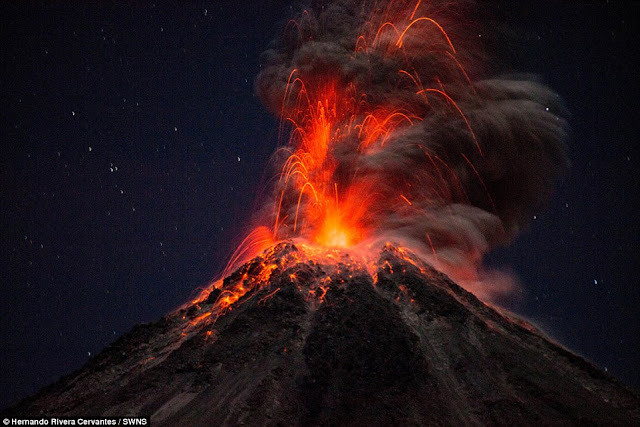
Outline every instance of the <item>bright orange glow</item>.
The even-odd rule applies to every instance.
[[[323,246],[334,247],[339,247],[343,248],[348,247],[352,243],[353,237],[350,230],[342,222],[338,214],[336,213],[329,213],[326,218],[316,238],[317,242]]]
[[[449,165],[450,159],[422,138],[397,138],[435,116],[452,116],[464,123],[467,149],[482,160],[483,153],[467,115],[458,103],[455,89],[450,91],[449,80],[435,71],[430,75],[419,75],[425,64],[412,65],[416,52],[429,51],[430,63],[441,61],[456,83],[471,86],[471,81],[458,56],[453,41],[440,23],[425,13],[428,7],[422,0],[391,0],[386,8],[379,8],[380,16],[370,16],[348,48],[354,64],[340,64],[346,66],[363,67],[371,58],[372,67],[394,64],[389,74],[390,96],[367,92],[368,83],[348,79],[328,66],[319,73],[309,73],[303,66],[291,68],[285,81],[275,94],[280,123],[278,137],[282,146],[276,154],[280,167],[274,183],[273,209],[262,217],[262,226],[254,228],[238,246],[221,275],[227,279],[214,282],[190,303],[209,309],[205,314],[190,314],[190,325],[214,323],[217,318],[263,289],[274,270],[284,266],[264,263],[252,272],[234,273],[232,281],[228,276],[244,262],[266,251],[281,240],[295,239],[309,245],[304,252],[309,257],[322,257],[337,260],[340,247],[361,255],[359,245],[375,235],[381,224],[375,224],[376,213],[391,212],[400,216],[413,214],[426,206],[443,205],[466,197],[460,178],[474,174],[491,198],[473,162],[462,152],[468,171]],[[375,175],[377,164],[396,154],[394,150],[405,150],[405,158],[420,157],[424,169],[407,179]],[[290,20],[286,27],[290,37],[299,44],[314,39],[312,19],[306,10],[298,21]],[[433,257],[437,260],[437,236],[426,235]],[[319,300],[323,300],[326,289],[320,286],[309,291]],[[345,170],[345,152],[355,158],[352,170]],[[265,295],[262,291],[259,302],[266,302],[279,292],[278,288]],[[290,279],[296,283],[299,279],[292,273]],[[403,95],[393,99],[396,90]],[[397,141],[408,141],[400,148]],[[408,175],[414,171],[399,171]]]
[[[366,221],[372,209],[392,209],[393,206],[373,207],[379,200],[376,195],[379,189],[376,182],[364,179],[342,182],[339,189],[333,176],[337,171],[338,163],[334,153],[346,144],[360,156],[374,155],[386,146],[394,135],[424,120],[425,113],[438,106],[446,113],[451,110],[462,118],[469,132],[470,141],[482,157],[482,151],[467,117],[453,97],[447,92],[437,75],[426,83],[410,64],[411,49],[416,49],[415,42],[419,41],[419,48],[424,50],[425,43],[448,63],[453,63],[468,83],[470,79],[458,58],[454,44],[442,25],[434,19],[423,14],[426,7],[421,0],[415,0],[398,9],[394,0],[382,12],[381,16],[372,16],[353,42],[354,55],[358,56],[374,54],[401,59],[407,66],[397,70],[400,84],[405,88],[412,88],[417,99],[405,105],[426,105],[423,110],[415,111],[395,105],[369,104],[370,95],[362,88],[353,83],[344,83],[329,70],[323,75],[305,75],[304,69],[292,68],[287,79],[280,110],[281,121],[279,133],[281,140],[289,129],[289,138],[283,151],[288,155],[281,167],[274,207],[274,219],[271,231],[274,241],[299,236],[318,245],[330,247],[350,247],[368,238],[377,225]],[[424,149],[425,155],[433,166],[427,194],[444,199],[450,198],[450,181],[457,182],[456,172],[451,169],[440,158]],[[383,195],[412,206],[420,196],[405,188],[401,193]],[[290,23],[300,33],[305,33],[304,24],[310,17],[304,13],[300,22]]]
[[[199,323],[211,315],[211,312],[207,312],[197,317],[190,322],[193,325],[195,325]]]

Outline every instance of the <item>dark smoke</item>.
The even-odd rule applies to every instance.
[[[314,1],[296,21],[298,26],[290,24],[263,57],[263,69],[257,79],[257,93],[269,110],[280,116],[287,82],[293,68],[310,88],[332,78],[344,89],[366,94],[366,106],[359,113],[372,112],[379,108],[409,112],[423,120],[414,120],[412,126],[400,126],[374,149],[363,151],[354,135],[346,136],[331,148],[330,159],[337,164],[333,178],[345,199],[357,193],[375,198],[358,222],[373,236],[400,240],[429,255],[434,251],[439,262],[458,272],[459,278],[477,279],[477,269],[484,254],[495,246],[509,243],[529,222],[534,212],[547,202],[557,181],[566,171],[569,164],[565,142],[567,133],[566,111],[559,96],[531,75],[477,76],[471,72],[482,68],[476,52],[464,50],[465,38],[478,35],[463,34],[459,13],[467,4],[438,1],[422,2],[419,12],[436,20],[445,28],[457,50],[453,56],[446,40],[435,26],[422,25],[420,30],[407,32],[401,52],[389,54],[391,33],[385,33],[375,49],[356,53],[356,42],[361,34],[372,35],[388,17],[409,16],[416,1],[378,2],[340,0],[336,1]],[[399,70],[419,76],[423,87],[437,89],[448,94],[464,113],[476,137],[478,148],[463,118],[443,96],[431,91],[427,97],[417,96],[415,83]],[[283,210],[293,219],[297,194],[284,196]],[[398,198],[399,191],[414,203],[410,206]],[[453,57],[472,75],[469,81]],[[284,108],[294,108],[295,95]]]

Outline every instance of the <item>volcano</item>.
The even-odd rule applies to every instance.
[[[530,324],[506,312],[488,306],[404,248],[386,244],[369,259],[338,249],[327,249],[289,241],[273,246],[220,281],[209,293],[154,323],[138,326],[89,361],[86,366],[8,410],[6,416],[126,416],[150,416],[152,425],[316,425],[513,424],[561,423],[632,424],[640,422],[640,400],[638,394],[582,358],[551,341]]]

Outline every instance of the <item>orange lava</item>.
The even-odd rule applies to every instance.
[[[377,225],[368,222],[368,212],[377,205],[376,209],[412,209],[418,198],[426,194],[443,199],[451,198],[449,187],[438,182],[457,182],[456,173],[445,161],[426,148],[419,146],[433,168],[429,182],[422,183],[430,188],[426,193],[408,188],[380,197],[376,180],[363,178],[335,180],[338,164],[334,154],[339,150],[352,150],[358,157],[378,154],[394,133],[407,129],[424,119],[425,111],[412,111],[403,107],[370,103],[371,95],[353,83],[344,83],[329,70],[323,75],[306,76],[304,70],[292,69],[284,92],[280,114],[280,137],[284,145],[280,150],[285,156],[277,180],[273,211],[273,224],[269,227],[258,227],[248,234],[234,253],[221,276],[226,277],[239,265],[280,241],[290,239],[302,240],[310,244],[304,252],[309,256],[332,257],[331,248],[347,248],[357,253],[356,246],[371,237]],[[423,15],[424,3],[419,1],[404,2],[405,8],[398,8],[393,0],[383,15],[370,17],[354,42],[353,59],[361,61],[373,53],[401,59],[405,66],[397,70],[395,78],[423,105],[433,105],[461,118],[468,128],[470,146],[482,156],[482,150],[463,111],[437,78],[425,82],[411,64],[412,49],[423,48],[412,43],[416,38],[433,40],[429,46],[440,54],[444,61],[453,61],[468,82],[468,77],[450,37],[437,20]],[[194,318],[191,323],[213,322],[246,295],[248,291],[265,285],[276,265],[262,265],[258,277],[244,277],[223,289],[223,279],[215,281],[191,303],[202,303],[214,292],[221,290],[211,310]],[[292,20],[286,28],[301,33],[309,24],[309,14],[304,12],[299,22]],[[323,299],[326,288],[312,291],[317,298]],[[426,237],[437,260],[437,253],[430,236]],[[273,296],[280,289],[276,289],[265,298]],[[464,156],[472,169],[474,165]]]
[[[347,248],[369,238],[376,224],[367,224],[366,214],[376,202],[376,182],[363,179],[341,186],[334,180],[337,164],[333,153],[347,143],[359,155],[364,156],[375,153],[396,130],[409,127],[422,120],[419,113],[392,106],[369,105],[369,93],[351,83],[343,84],[328,71],[324,76],[313,75],[307,79],[302,70],[292,69],[282,100],[280,133],[290,128],[290,136],[285,149],[288,156],[281,169],[278,186],[280,194],[275,201],[272,231],[274,241],[286,238],[301,237],[321,246]],[[398,10],[393,0],[381,16],[371,16],[354,42],[354,59],[374,53],[397,57],[406,56],[406,68],[396,71],[406,77],[404,84],[413,85],[415,96],[427,102],[429,96],[438,97],[463,119],[478,153],[483,154],[467,118],[454,99],[441,87],[424,87],[419,74],[411,66],[411,38],[433,38],[433,48],[441,50],[442,57],[452,59],[468,80],[466,72],[456,57],[456,49],[444,28],[434,18],[420,15],[424,6],[420,0]],[[300,32],[310,17],[304,12],[300,22],[291,21],[290,26]],[[410,198],[399,192],[396,197],[411,206]],[[431,159],[436,170],[447,167],[436,163],[441,159]],[[286,200],[292,193],[296,195],[295,200]],[[295,210],[283,207],[295,203]],[[425,150],[425,156],[432,155]]]

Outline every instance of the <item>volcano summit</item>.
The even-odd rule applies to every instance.
[[[632,424],[640,424],[640,402],[638,395],[598,368],[555,343],[526,322],[485,304],[459,285],[481,282],[483,256],[495,247],[509,243],[527,225],[568,169],[566,109],[559,95],[530,76],[488,75],[483,55],[474,48],[478,35],[463,17],[468,2],[406,0],[312,1],[264,54],[256,84],[257,96],[280,119],[279,149],[272,158],[276,173],[251,229],[230,260],[225,272],[185,306],[155,323],[137,327],[94,358],[85,367],[7,411],[8,416],[150,416],[153,425],[327,425]],[[485,281],[488,292],[495,283]]]
[[[100,353],[83,368],[8,411],[8,416],[150,415],[152,425],[393,425],[445,424],[449,425],[566,423],[631,424],[640,422],[640,398],[612,377],[548,339],[528,323],[491,308],[404,249],[385,244],[370,264],[338,249],[318,249],[301,243],[283,242],[241,266],[203,300],[196,301],[153,324],[139,326]]]

